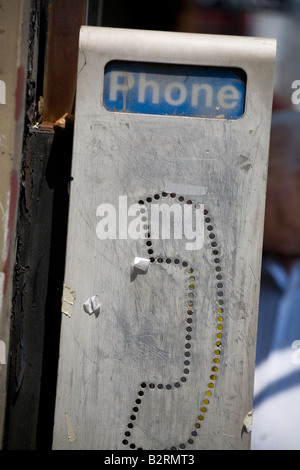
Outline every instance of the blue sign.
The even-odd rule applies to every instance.
[[[105,107],[108,111],[159,115],[203,117],[210,118],[237,119],[243,115],[245,106],[246,80],[245,73],[239,69],[230,69],[218,67],[187,66],[183,65],[119,61],[110,61],[105,68],[103,101]]]

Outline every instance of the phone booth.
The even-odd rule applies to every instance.
[[[271,39],[90,27],[81,27],[70,203],[65,279],[62,303],[62,322],[53,445],[53,449],[73,449],[148,450],[249,449],[251,436],[247,422],[251,417],[262,243],[275,58],[275,40]]]

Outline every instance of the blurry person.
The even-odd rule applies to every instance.
[[[251,448],[259,450],[292,450],[300,449],[300,434],[298,430],[300,422],[300,113],[290,110],[274,112],[272,122],[264,236],[264,241],[258,326],[254,394],[253,428]]]

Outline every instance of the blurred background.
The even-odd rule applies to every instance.
[[[300,0],[164,0],[160,1],[154,0],[142,3],[136,0],[125,1],[119,0],[87,0],[87,24],[92,25],[145,29],[165,30],[200,33],[268,37],[277,39],[277,60],[275,82],[275,100],[274,105],[275,109],[293,107],[299,111],[300,105],[294,105],[291,100],[292,91],[291,86],[294,80],[300,79],[300,64],[298,57],[300,46]]]

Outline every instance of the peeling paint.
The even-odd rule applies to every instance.
[[[5,210],[2,203],[1,204],[2,222],[3,232],[4,230],[3,236],[2,257],[2,262],[5,264],[7,257],[8,253],[9,225],[9,216],[10,196],[10,191],[8,191],[6,199],[7,199],[6,207],[7,209]]]
[[[71,443],[75,441],[76,441],[76,435],[74,427],[70,416],[69,413],[65,412],[65,417],[67,429],[68,437],[69,442]]]
[[[4,81],[2,80],[0,80],[0,104],[6,104],[6,85]]]
[[[1,340],[0,343],[0,365],[3,364],[3,365],[6,364],[6,349],[5,342]]]
[[[13,231],[15,220],[15,214],[17,206],[18,200],[18,193],[19,189],[18,182],[18,175],[16,171],[12,170],[10,177],[10,182],[9,205],[7,210],[8,215],[5,237],[5,243],[3,256],[5,256],[5,261],[3,270],[5,274],[4,291],[4,296],[7,288],[7,283],[9,278],[8,274],[10,261],[10,256],[13,238]]]
[[[1,316],[2,309],[3,297],[5,281],[5,274],[2,272],[0,272],[0,314]]]
[[[75,293],[71,288],[66,285],[64,285],[63,289],[62,302],[62,306],[61,311],[66,315],[70,317],[71,317],[73,309],[73,307],[75,299]]]

